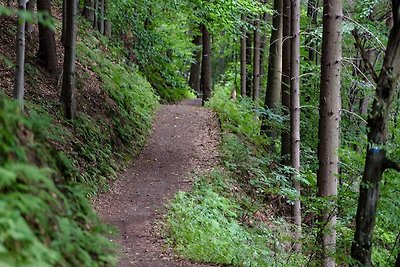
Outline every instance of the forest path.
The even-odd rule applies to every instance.
[[[98,213],[103,220],[119,229],[120,234],[116,241],[122,249],[119,267],[136,266],[148,266],[152,267],[165,266],[206,266],[180,260],[172,256],[171,251],[166,249],[156,223],[165,213],[165,206],[178,190],[190,190],[192,174],[208,170],[218,163],[217,147],[219,143],[219,128],[217,118],[211,110],[199,107],[199,100],[184,101],[177,105],[162,105],[155,120],[151,137],[147,146],[135,162],[133,166],[122,173],[109,192],[101,195],[93,202]]]

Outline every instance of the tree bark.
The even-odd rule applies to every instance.
[[[62,87],[61,96],[61,100],[64,106],[65,116],[68,119],[74,119],[76,115],[76,104],[75,71],[76,49],[77,22],[77,0],[63,0],[67,2],[66,4],[66,36],[65,45],[64,66]]]
[[[33,0],[31,0],[27,2],[26,9],[32,13],[32,14],[34,13],[35,5],[35,1]],[[31,34],[33,31],[33,24],[29,22],[26,22],[26,33]]]
[[[252,49],[253,51],[252,44],[252,36],[250,31],[247,31],[246,34],[246,79],[246,95],[249,97],[253,96],[252,95],[252,79],[251,75],[252,63]]]
[[[92,0],[85,0],[84,3],[84,7],[83,14],[86,19],[91,23],[93,24],[94,18],[94,1]]]
[[[264,31],[264,29],[260,31],[262,32],[260,43],[260,88],[262,88],[265,83],[264,84],[265,77],[264,79],[265,66],[264,61],[265,63],[265,58],[266,52],[265,54],[266,48],[267,36]],[[268,14],[266,13],[265,12],[262,16],[262,21],[265,23],[267,23],[268,19]],[[264,3],[267,3],[267,1],[264,1]]]
[[[242,98],[246,98],[247,78],[247,46],[246,39],[247,41],[246,34],[246,28],[244,25],[242,28],[241,44],[240,57],[240,74],[241,80],[241,94]],[[242,15],[242,21],[243,23],[247,21],[247,20],[246,16]]]
[[[342,56],[342,22],[343,18],[342,9],[342,1],[338,0],[332,1],[328,0],[324,0],[323,13],[323,35],[321,67],[320,115],[319,122],[319,142],[318,151],[319,167],[317,175],[318,192],[318,196],[325,199],[328,207],[323,210],[319,219],[322,226],[320,243],[322,247],[322,265],[326,267],[335,266],[335,261],[333,257],[336,245],[336,206],[338,166],[338,155],[340,128],[340,118],[341,100],[340,95],[341,83],[340,79]]]
[[[260,93],[260,55],[261,57],[260,50],[260,20],[261,19],[257,18],[256,19],[254,23],[255,28],[254,33],[254,47],[253,68],[253,92],[252,96],[256,106],[258,106],[258,102]]]
[[[106,37],[111,38],[111,22],[109,18],[108,17],[110,10],[109,11],[110,5],[109,0],[104,0],[104,31],[103,33]]]
[[[206,25],[202,24],[202,42],[203,46],[202,55],[202,63],[201,78],[203,95],[202,104],[204,105],[206,101],[208,101],[211,96],[212,79],[211,64],[211,37]]]
[[[265,109],[275,109],[279,105],[281,98],[282,65],[282,17],[283,5],[282,0],[274,0],[273,28],[271,34],[269,56],[269,64],[268,71],[267,86],[264,105]],[[269,136],[275,140],[277,137],[277,133],[275,129],[267,129],[266,122],[265,123],[266,117],[264,116],[263,120],[262,131],[266,132]]]
[[[93,29],[98,29],[99,12],[99,0],[94,0],[94,12],[93,25]]]
[[[192,89],[199,94],[201,93],[200,86],[201,65],[202,51],[201,47],[202,43],[202,38],[201,34],[197,33],[194,33],[193,39],[192,41],[193,43],[196,47],[194,52],[193,53],[194,59],[195,61],[191,63],[190,71],[189,84]]]
[[[57,68],[57,62],[56,45],[54,31],[49,27],[40,23],[39,24],[39,49],[37,55],[39,61],[48,71],[52,73],[56,72]],[[43,12],[48,15],[48,19],[52,17],[51,10],[51,0],[37,0],[37,8],[39,12]]]
[[[318,11],[319,4],[319,0],[308,0],[307,11],[307,15],[311,21],[311,25],[314,27],[318,26],[317,25]],[[316,43],[313,37],[313,36],[310,35],[307,39],[307,43],[308,47],[307,46],[308,54],[308,59],[311,63],[316,61]],[[310,32],[308,29],[308,33],[310,34]]]
[[[19,103],[19,107],[23,112],[24,106],[23,100],[24,98],[24,82],[25,84],[24,75],[25,53],[25,26],[26,24],[23,16],[19,16],[17,23],[17,36],[16,40],[17,46],[16,44],[17,49],[16,54],[16,69],[14,89],[14,97]],[[21,12],[26,10],[26,0],[18,0],[18,8]]]
[[[99,7],[98,26],[97,28],[100,33],[103,34],[104,34],[104,0],[99,0]]]
[[[371,112],[368,121],[368,145],[363,177],[360,186],[360,193],[356,217],[356,228],[351,253],[352,257],[358,261],[361,266],[371,266],[371,255],[373,234],[376,218],[377,206],[379,197],[380,183],[384,171],[388,168],[394,168],[392,162],[386,158],[386,152],[384,148],[389,135],[388,130],[390,111],[390,107],[397,89],[399,81],[400,73],[400,0],[392,0],[393,21],[394,23],[390,32],[382,69],[377,79],[376,92]]]
[[[290,105],[290,91],[291,75],[290,71],[291,53],[291,4],[290,0],[284,0],[283,5],[283,23],[282,62],[282,81],[281,85],[282,89],[282,104],[284,108],[284,114],[289,117]],[[289,130],[284,130],[281,135],[281,154],[283,159],[282,163],[285,165],[290,165],[291,163],[290,159],[291,149],[291,142]]]
[[[300,241],[301,233],[301,202],[300,204],[301,186],[298,177],[300,173],[300,0],[291,0],[291,33],[292,37],[291,42],[291,58],[290,62],[291,80],[291,101],[290,99],[291,106],[290,110],[291,118],[291,166],[296,171],[292,176],[292,180],[293,186],[297,192],[298,196],[292,207],[292,218],[296,228],[294,235],[294,251],[301,251],[301,245]]]

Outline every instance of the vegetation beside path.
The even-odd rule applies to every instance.
[[[124,64],[123,50],[99,35],[91,32],[86,33],[87,29],[82,26],[78,51],[78,60],[81,67],[78,71],[78,90],[85,90],[97,100],[102,101],[100,109],[94,110],[86,107],[93,105],[93,100],[85,99],[84,94],[78,97],[81,111],[73,122],[64,119],[58,109],[57,102],[48,102],[44,105],[36,98],[31,98],[26,105],[26,115],[20,112],[17,104],[9,100],[4,94],[0,94],[0,197],[0,265],[6,267],[21,266],[110,266],[116,263],[116,247],[107,237],[113,230],[100,223],[89,202],[88,196],[105,189],[125,162],[138,153],[145,142],[150,130],[153,115],[158,103],[158,99],[150,85],[135,69]],[[27,80],[38,81],[42,71],[38,66],[32,65],[32,70],[27,73]],[[41,88],[46,85],[39,82],[35,87]],[[96,92],[93,88],[95,84],[101,88]]]

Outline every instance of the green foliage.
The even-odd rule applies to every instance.
[[[0,266],[76,266],[82,264],[86,266],[107,266],[115,263],[114,253],[115,247],[103,236],[106,232],[106,228],[99,223],[81,189],[65,180],[61,173],[56,168],[58,153],[46,144],[45,134],[39,125],[45,125],[50,121],[48,117],[39,117],[34,115],[26,117],[18,111],[18,105],[9,101],[5,96],[0,95],[0,173],[1,177],[0,186]],[[52,171],[47,168],[34,166],[33,161],[39,166],[47,166],[58,171]],[[48,157],[39,158],[40,153],[45,153]],[[54,161],[43,161],[52,157]]]
[[[193,46],[191,42],[191,37],[186,33],[187,16],[183,1],[131,1],[120,0],[111,2],[110,19],[113,24],[113,30],[117,35],[122,37],[122,43],[128,52],[126,56],[129,62],[137,62],[141,70],[155,89],[158,94],[164,102],[173,102],[178,101],[188,96],[188,87],[184,75],[188,70],[187,62],[192,55]]]

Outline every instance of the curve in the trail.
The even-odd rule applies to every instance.
[[[122,173],[117,181],[109,192],[101,195],[95,201],[95,207],[100,216],[106,223],[116,226],[120,233],[116,241],[122,249],[119,267],[136,266],[200,266],[200,265],[177,259],[166,248],[157,230],[157,221],[165,211],[163,207],[174,195],[179,190],[186,190],[190,188],[191,182],[191,172],[201,172],[212,168],[218,161],[217,148],[219,141],[219,129],[216,117],[212,111],[208,109],[197,107],[199,101],[187,101],[177,105],[162,105],[156,118],[148,145],[134,163],[134,166]]]

